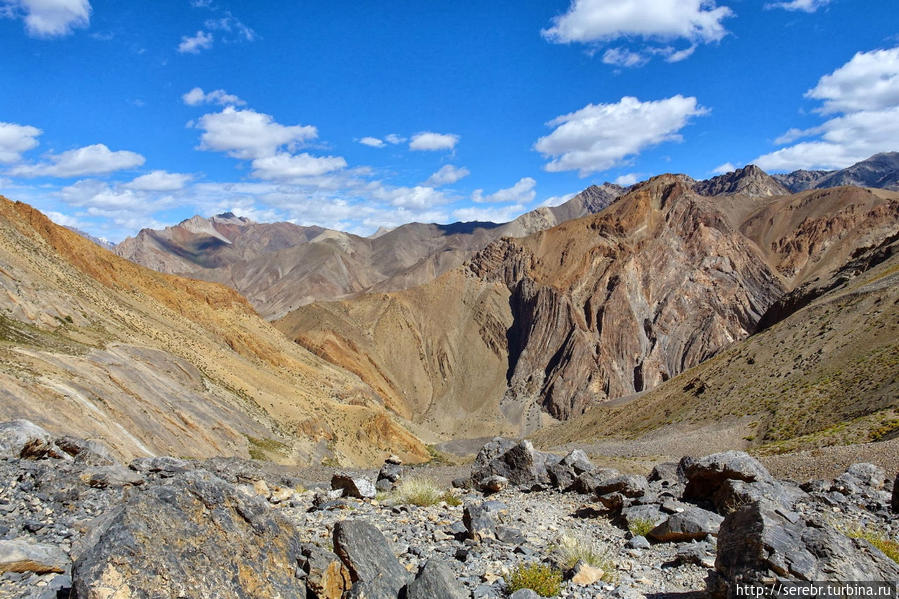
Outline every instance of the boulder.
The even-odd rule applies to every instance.
[[[129,468],[141,473],[153,473],[158,475],[163,478],[168,478],[176,475],[194,470],[195,466],[190,461],[177,458],[164,456],[162,457],[152,457],[136,458],[130,462]]]
[[[206,471],[198,470],[180,474],[163,484],[138,489],[121,505],[102,518],[102,524],[88,535],[95,542],[76,559],[73,569],[73,596],[82,599],[98,597],[185,597],[250,596],[261,599],[305,596],[305,584],[297,575],[301,555],[297,532],[292,523],[260,498],[243,493],[234,486]]]
[[[717,541],[718,548],[715,568],[723,585],[710,581],[710,591],[733,593],[735,584],[758,584],[775,579],[798,581],[833,580],[853,581],[872,580],[899,580],[899,566],[865,541],[847,537],[828,525],[820,523],[808,523],[797,513],[786,510],[777,504],[763,500],[744,505],[727,516],[721,524]]]
[[[755,501],[766,500],[782,506],[787,509],[791,509],[797,501],[807,496],[800,488],[790,484],[785,484],[775,480],[752,482],[734,479],[728,479],[722,483],[713,496],[713,502],[719,514],[727,514],[741,506]]]
[[[647,489],[647,482],[644,477],[633,475],[623,475],[600,481],[594,488],[594,492],[598,495],[605,495],[611,493],[619,493],[624,496],[630,498],[634,498],[643,496]]]
[[[895,513],[899,513],[899,474],[897,474],[893,487],[892,493],[891,504],[892,511]]]
[[[92,466],[108,466],[118,463],[112,451],[102,442],[95,440],[87,440],[69,436],[64,436],[56,439],[55,444],[63,451],[74,458],[76,462]]]
[[[468,532],[468,537],[473,540],[479,542],[486,538],[494,536],[497,524],[497,520],[495,516],[495,510],[491,510],[489,505],[482,504],[466,504],[463,509],[463,522]]]
[[[402,469],[401,464],[388,463],[383,464],[379,472],[376,481],[376,486],[382,481],[386,481],[391,487],[398,482],[402,474]],[[383,482],[381,486],[387,486]]]
[[[552,465],[558,458],[536,451],[530,441],[525,440],[518,442],[497,438],[483,446],[479,452],[472,466],[471,476],[472,484],[476,489],[484,479],[497,475],[501,476],[509,480],[511,484],[516,486],[531,487],[551,484],[547,464]]]
[[[844,474],[838,477],[837,481],[844,481],[851,482],[857,486],[866,487],[875,490],[879,490],[883,489],[886,481],[886,474],[884,470],[873,464],[867,463],[857,463],[849,466]]]
[[[726,480],[741,480],[749,482],[762,481],[771,481],[772,477],[761,463],[744,452],[736,451],[722,452],[697,459],[686,457],[681,460],[679,468],[687,482],[683,495],[685,499],[711,499]]]
[[[364,520],[356,519],[339,521],[335,524],[333,532],[334,550],[348,569],[353,585],[350,596],[380,596],[384,593],[392,593],[393,598],[397,597],[400,590],[407,582],[408,574],[392,552],[387,541],[381,532],[372,524]],[[359,595],[364,590],[368,590],[368,595]]]
[[[704,538],[708,535],[716,536],[723,519],[720,515],[695,506],[691,506],[681,512],[670,515],[666,520],[654,528],[648,533],[648,537],[659,542],[679,542]]]
[[[658,482],[664,488],[675,485],[681,482],[678,463],[674,462],[666,462],[655,465],[646,479],[650,482]]]
[[[667,514],[663,513],[657,505],[632,505],[621,508],[621,515],[625,528],[629,529],[638,523],[649,521],[656,527],[668,518]]]
[[[361,476],[355,476],[350,474],[337,472],[331,478],[331,489],[342,491],[343,496],[359,498],[359,499],[376,497],[377,493],[376,487],[368,478]]]
[[[420,569],[414,580],[406,585],[405,599],[468,599],[469,593],[458,581],[450,568],[444,563],[438,560],[430,559]]]
[[[600,468],[593,471],[582,473],[575,480],[571,488],[575,491],[582,494],[595,494],[597,488],[606,481],[620,477],[622,475],[617,470],[604,468]]]
[[[0,423],[0,457],[15,458],[41,458],[58,451],[53,442],[53,436],[44,429],[27,420],[15,420]]]
[[[308,590],[312,592],[316,599],[341,599],[343,595],[352,585],[349,572],[339,557],[334,553],[319,546],[310,544],[303,547],[302,552],[306,559],[300,564],[306,573],[306,583]]]
[[[479,483],[478,488],[481,492],[488,494],[499,492],[507,488],[510,481],[505,477],[497,475],[493,475],[484,479]]]
[[[69,571],[71,567],[71,561],[68,555],[56,546],[32,542],[24,539],[0,540],[0,574],[7,572],[19,573],[28,572],[39,574],[62,573]]]
[[[88,485],[95,488],[118,488],[129,485],[134,486],[144,484],[144,477],[138,473],[119,464],[84,468],[79,478]]]

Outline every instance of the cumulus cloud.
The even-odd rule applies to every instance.
[[[426,151],[453,150],[461,137],[454,134],[445,134],[430,132],[423,132],[413,135],[409,145],[409,150]]]
[[[717,175],[721,175],[735,171],[738,168],[730,162],[725,163],[720,165],[714,168],[712,172]]]
[[[615,184],[626,187],[630,186],[638,182],[639,178],[635,173],[629,173],[617,177],[614,181]]]
[[[214,90],[206,93],[199,87],[195,87],[188,92],[182,95],[182,99],[185,104],[191,106],[198,106],[204,104],[212,104],[238,106],[246,105],[246,102],[235,95],[229,94],[223,89]]]
[[[385,136],[385,141],[393,145],[403,144],[406,140],[406,138],[394,133],[392,133]]]
[[[145,162],[145,158],[140,154],[128,151],[111,151],[105,144],[95,144],[57,154],[47,154],[44,162],[33,164],[24,164],[15,166],[9,170],[9,175],[25,177],[39,177],[43,176],[64,178],[88,175],[99,175],[140,166]]]
[[[380,148],[385,146],[385,142],[378,138],[366,136],[358,140],[359,143],[370,147]]]
[[[539,207],[552,207],[557,206],[563,204],[567,202],[577,195],[577,193],[570,193],[557,196],[550,196],[540,203]]]
[[[88,0],[0,0],[0,16],[6,16],[16,18],[20,17],[24,19],[26,30],[31,37],[46,38],[64,36],[70,34],[75,27],[88,27],[92,8]]]
[[[306,153],[295,155],[284,153],[279,153],[274,155],[258,158],[252,161],[253,171],[253,176],[261,179],[272,180],[289,180],[317,176],[345,168],[347,164],[344,158],[337,156],[316,157]]]
[[[545,39],[554,43],[576,43],[603,44],[620,39],[644,41],[636,50],[612,48],[603,55],[604,62],[618,66],[635,67],[646,63],[653,55],[660,55],[672,63],[687,58],[700,43],[709,43],[721,40],[728,33],[722,21],[734,14],[727,6],[717,6],[714,0],[573,0],[567,12],[552,19],[551,26],[541,32]],[[669,42],[682,39],[690,44],[685,48],[677,49],[669,45],[659,45],[658,42]]]
[[[272,116],[249,109],[241,110],[228,106],[218,113],[212,113],[202,116],[194,126],[203,131],[199,149],[226,152],[230,156],[243,159],[254,159],[274,155],[280,147],[292,148],[299,144],[316,138],[318,134],[314,126],[293,125],[287,126],[277,123]]]
[[[801,11],[811,13],[828,4],[830,0],[790,0],[792,1],[769,3],[764,5],[766,9],[776,9],[774,8],[784,9],[790,11]]]
[[[194,36],[183,36],[177,48],[178,53],[186,53],[197,54],[201,51],[211,48],[213,44],[214,38],[212,34],[199,29]]]
[[[510,188],[501,189],[492,194],[485,196],[482,189],[475,190],[472,195],[472,201],[479,203],[508,203],[527,204],[534,200],[536,193],[535,189],[536,185],[536,181],[532,178],[528,177],[524,177],[517,182]]]
[[[449,199],[443,192],[430,187],[423,186],[405,187],[388,187],[377,183],[372,191],[372,197],[380,201],[386,202],[395,207],[417,210],[423,210],[448,203]]]
[[[0,163],[10,163],[19,161],[23,153],[37,146],[39,143],[36,138],[42,134],[41,130],[32,126],[20,125],[12,123],[0,122]]]
[[[879,152],[895,150],[899,132],[899,47],[890,49],[858,53],[848,62],[831,73],[821,77],[816,86],[806,93],[805,97],[821,101],[821,105],[815,112],[832,117],[818,126],[806,129],[792,128],[774,141],[778,145],[788,144],[802,138],[810,139],[761,156],[752,162],[767,170],[824,169],[840,169],[865,159]]]
[[[425,186],[437,187],[442,185],[446,185],[454,183],[469,175],[470,171],[464,167],[457,167],[453,165],[444,165],[437,171],[430,176],[424,183]]]
[[[677,95],[663,100],[643,102],[633,97],[623,97],[619,102],[612,104],[590,104],[579,110],[553,119],[547,125],[556,129],[536,142],[535,149],[545,157],[552,159],[544,167],[546,171],[555,172],[577,170],[582,177],[594,172],[603,171],[623,163],[627,158],[635,155],[647,148],[669,141],[679,141],[683,139],[678,132],[687,125],[691,117],[707,114],[707,110],[699,105],[696,98]]]
[[[192,175],[177,173],[172,173],[162,170],[156,170],[147,174],[139,176],[134,179],[130,182],[124,185],[125,188],[134,190],[145,191],[174,191],[182,189],[192,179]]]

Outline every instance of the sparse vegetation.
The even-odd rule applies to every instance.
[[[289,449],[287,445],[274,439],[269,439],[257,438],[249,435],[245,435],[249,445],[248,452],[252,460],[269,460],[271,455],[285,455]]]
[[[456,506],[461,504],[461,499],[454,495],[450,490],[441,488],[436,482],[430,479],[421,477],[410,477],[401,480],[390,496],[396,503],[409,504],[419,506],[428,506],[437,504],[443,501],[449,505]]]
[[[425,445],[429,455],[429,463],[433,465],[454,465],[455,461],[452,456],[439,450],[433,445]]]
[[[544,598],[557,596],[560,590],[562,581],[562,573],[546,564],[534,563],[522,564],[517,565],[505,578],[507,590],[510,594],[521,589],[531,589]]]
[[[848,536],[852,538],[862,539],[868,542],[886,555],[895,562],[899,563],[899,543],[880,532],[867,528],[862,528],[858,527],[842,531]]]
[[[561,565],[567,569],[573,568],[579,561],[604,571],[603,581],[611,583],[616,581],[616,567],[609,555],[609,551],[603,544],[591,539],[566,534],[560,537],[553,549],[559,556]]]
[[[638,518],[631,521],[628,528],[631,533],[636,536],[646,536],[655,526],[654,520],[643,518]]]

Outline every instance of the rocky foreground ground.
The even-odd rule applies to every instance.
[[[454,481],[455,489],[433,489],[396,460],[388,460],[375,479],[337,472],[328,480],[304,480],[255,462],[221,458],[196,462],[168,457],[136,459],[125,467],[100,443],[53,435],[26,421],[0,424],[0,596],[40,599],[239,598],[404,598],[535,597],[521,585],[525,566],[544,565],[550,576],[559,576],[559,596],[638,598],[689,594],[697,597],[734,595],[738,584],[817,580],[899,580],[899,565],[889,557],[899,534],[899,480],[872,464],[855,464],[836,479],[798,483],[774,478],[758,461],[739,451],[657,465],[649,476],[628,475],[596,466],[579,450],[562,457],[538,452],[527,442],[496,439],[483,446],[467,477]]]

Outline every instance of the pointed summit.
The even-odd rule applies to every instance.
[[[694,191],[702,195],[711,196],[726,194],[742,194],[754,197],[769,197],[790,194],[789,190],[776,180],[756,165],[750,164],[741,169],[706,180],[695,183],[693,187]]]

